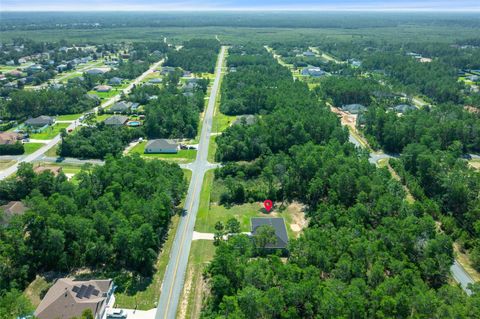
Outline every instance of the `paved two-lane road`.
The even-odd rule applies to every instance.
[[[204,118],[196,160],[188,166],[192,169],[192,176],[187,195],[185,205],[185,212],[179,223],[169,258],[169,262],[167,266],[162,285],[160,298],[155,319],[175,318],[180,297],[183,287],[188,260],[196,217],[199,205],[201,190],[205,173],[209,169],[213,167],[207,160],[210,137],[215,103],[219,87],[222,68],[226,47],[222,47],[219,56],[215,72],[215,77]]]

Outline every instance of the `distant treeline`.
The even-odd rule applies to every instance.
[[[437,14],[385,13],[357,13],[347,12],[337,13],[305,12],[268,14],[264,12],[204,12],[200,13],[190,12],[179,13],[155,12],[128,13],[122,12],[57,13],[51,12],[3,12],[0,30],[15,30],[62,29],[80,29],[89,28],[94,29],[108,27],[189,27],[212,26],[261,27],[291,27],[314,28],[346,28],[350,29],[380,27],[394,27],[408,23],[415,23],[424,25],[453,26],[480,27],[478,17],[472,14]]]

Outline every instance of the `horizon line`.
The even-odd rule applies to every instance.
[[[294,7],[286,5],[286,6],[245,7],[211,7],[199,6],[201,7],[190,6],[183,8],[176,8],[169,6],[162,7],[158,6],[134,5],[122,5],[114,8],[110,6],[98,7],[94,9],[83,7],[59,8],[56,6],[45,6],[33,7],[31,6],[23,8],[14,6],[5,8],[0,8],[0,13],[36,13],[40,12],[49,13],[68,13],[77,12],[79,13],[88,12],[92,13],[97,12],[108,13],[123,12],[146,12],[150,13],[173,12],[185,13],[188,12],[236,12],[240,13],[245,12],[290,12],[292,11],[297,13],[304,12],[308,13],[313,12],[317,13],[350,12],[355,13],[376,12],[435,13],[480,13],[480,5],[476,6],[456,8],[437,7],[393,6],[389,7],[355,6],[343,6],[343,7],[327,5],[319,6],[300,6]]]

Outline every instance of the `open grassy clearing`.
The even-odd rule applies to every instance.
[[[162,159],[182,163],[186,163],[195,161],[197,150],[181,150],[175,154],[145,154],[144,151],[147,141],[139,143],[129,151],[129,154],[133,154],[136,153],[141,155],[142,157],[156,159]]]
[[[38,150],[39,149],[46,144],[40,143],[24,143],[25,154],[31,154]]]
[[[214,181],[214,171],[211,170],[206,173],[200,199],[199,208],[194,231],[212,233],[215,231],[214,227],[217,220],[225,223],[232,217],[236,218],[240,223],[242,232],[249,232],[251,226],[250,219],[253,217],[283,217],[285,220],[289,237],[293,238],[298,236],[306,225],[305,216],[302,206],[297,203],[286,204],[276,203],[274,208],[270,213],[266,214],[262,202],[247,203],[240,205],[235,205],[228,207],[217,204],[223,187]]]
[[[47,128],[43,131],[39,133],[32,133],[30,136],[31,139],[49,140],[52,139],[60,133],[61,129],[65,129],[70,125],[67,123],[57,123]]]
[[[213,259],[215,252],[215,247],[212,241],[206,240],[197,240],[192,242],[186,273],[186,277],[185,282],[180,299],[179,306],[177,310],[177,318],[181,319],[186,318],[199,318],[200,316],[201,308],[208,294],[208,289],[202,275],[207,264]]]
[[[60,115],[56,117],[56,120],[59,121],[73,121],[81,117],[83,115],[81,114],[67,114],[65,115]]]
[[[139,310],[148,310],[156,307],[160,294],[162,282],[169,259],[175,235],[180,218],[177,214],[172,218],[167,237],[159,254],[156,264],[156,271],[150,284],[143,291],[138,291],[134,294],[122,293],[115,293],[117,307],[134,309],[135,308]],[[185,181],[188,184],[191,178],[191,172],[188,170],[183,170]],[[183,207],[185,198],[179,206],[179,207]]]

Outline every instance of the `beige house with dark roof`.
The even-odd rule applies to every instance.
[[[100,280],[78,281],[67,278],[62,278],[57,280],[55,284],[51,287],[33,314],[38,318],[43,319],[69,319],[73,317],[80,317],[83,311],[90,309],[93,314],[95,319],[99,319],[103,317],[107,308],[112,306],[114,302],[114,298],[113,294],[114,288],[112,279]]]

